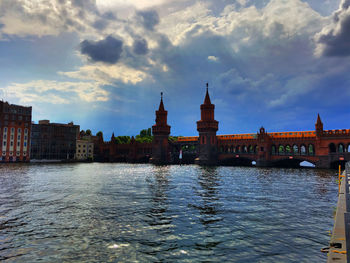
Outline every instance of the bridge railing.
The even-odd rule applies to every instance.
[[[347,162],[345,166],[345,196],[346,206],[346,210],[344,214],[345,238],[346,242],[347,259],[347,262],[350,262],[350,162]]]

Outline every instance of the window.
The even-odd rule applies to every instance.
[[[21,138],[20,134],[19,136],[18,134],[17,140],[19,141]]]
[[[24,147],[28,146],[27,145],[27,142],[24,142]]]
[[[27,140],[27,136],[25,134],[24,139],[25,140]]]
[[[4,147],[6,147],[6,141],[4,141],[3,144]]]
[[[20,142],[17,142],[17,147],[20,147]]]
[[[25,135],[26,134],[28,134],[28,129],[26,127],[24,130]]]
[[[11,128],[11,133],[14,133],[15,129],[13,128]]]
[[[14,135],[13,134],[10,136],[10,140],[13,140],[14,139]]]
[[[21,132],[21,128],[18,128],[18,129],[17,133],[20,134]]]
[[[10,144],[10,146],[13,146],[13,141],[11,141]]]

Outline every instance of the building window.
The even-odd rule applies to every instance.
[[[6,141],[4,141],[3,144],[4,147],[6,147]]]
[[[4,157],[6,155],[6,151],[3,151],[2,154]]]
[[[26,127],[24,130],[24,134],[28,134],[28,129]]]
[[[27,136],[25,134],[24,139],[25,140],[27,140]]]
[[[10,140],[14,140],[14,135],[13,136],[11,133]]]
[[[22,116],[21,115],[17,118],[21,121],[22,120]]]
[[[24,142],[24,147],[28,146],[27,145],[27,142]]]
[[[7,120],[8,120],[8,116],[9,118],[8,114],[5,114],[4,119]]]
[[[18,135],[17,140],[20,141],[21,137],[22,136]]]
[[[19,149],[20,145],[20,142],[17,142],[17,146]]]
[[[13,128],[11,128],[11,133],[14,133],[15,129]]]
[[[10,144],[11,148],[13,145],[13,141],[11,141]]]
[[[8,134],[7,133],[7,127],[4,127],[4,133]]]
[[[21,132],[21,128],[18,128],[18,129],[17,133],[20,134]]]

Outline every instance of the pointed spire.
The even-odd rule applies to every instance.
[[[161,92],[161,99],[159,107],[159,111],[165,111],[163,101],[163,92]]]
[[[317,123],[320,123],[318,124],[322,123],[319,113],[318,112]]]
[[[208,83],[206,83],[206,94],[204,102],[204,104],[211,104],[211,102],[208,90]]]

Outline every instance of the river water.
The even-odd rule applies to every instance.
[[[205,168],[193,165],[173,166],[156,166],[144,164],[112,164],[91,163],[87,164],[54,164],[32,165],[4,164],[0,166],[0,261],[13,262],[221,262],[326,262],[326,255],[319,250],[328,244],[333,223],[333,213],[337,200],[336,172],[331,170],[230,167]]]

